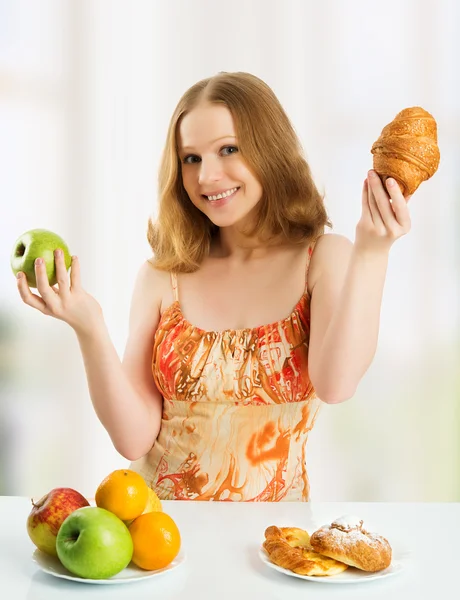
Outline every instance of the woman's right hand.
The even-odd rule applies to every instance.
[[[39,296],[31,292],[24,273],[20,272],[17,276],[18,289],[23,302],[45,314],[66,322],[78,333],[88,333],[92,331],[96,324],[103,321],[102,309],[96,300],[81,287],[79,260],[76,256],[72,257],[70,279],[66,268],[62,250],[55,250],[55,258],[57,285],[52,287],[49,284],[43,259],[37,258],[35,262],[35,272]]]

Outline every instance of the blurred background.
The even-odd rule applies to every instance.
[[[0,0],[0,495],[39,495],[59,486],[70,486],[91,497],[107,473],[129,463],[114,450],[92,407],[76,337],[69,327],[22,304],[10,268],[10,253],[17,237],[28,229],[42,227],[58,232],[80,258],[84,286],[101,304],[116,348],[121,357],[126,339],[131,292],[139,266],[151,255],[146,238],[147,219],[156,212],[158,167],[169,119],[182,93],[196,81],[222,71],[248,71],[265,80],[280,98],[300,137],[318,185],[325,195],[334,231],[353,239],[360,212],[362,182],[372,164],[370,148],[382,129],[403,108],[420,104],[437,118],[441,162],[437,175],[421,186],[411,201],[412,231],[392,248],[384,297],[378,351],[354,398],[340,405],[324,406],[310,437],[307,454],[313,501],[460,501],[460,143],[460,36],[460,5],[454,0],[388,0],[384,3],[337,0],[235,0],[228,2],[209,0]]]

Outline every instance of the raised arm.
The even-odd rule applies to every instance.
[[[370,365],[376,352],[379,330],[381,306],[390,248],[394,241],[410,230],[410,219],[406,201],[402,195],[397,184],[391,185],[391,180],[387,181],[390,196],[385,190],[379,178],[370,175],[363,188],[362,215],[356,229],[356,236],[354,245],[344,237],[335,235],[325,235],[319,239],[312,258],[311,273],[313,281],[311,292],[311,324],[309,358],[309,371],[311,380],[319,398],[328,403],[339,403],[353,396],[360,381]]]

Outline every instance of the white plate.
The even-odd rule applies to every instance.
[[[259,555],[261,559],[267,566],[284,574],[306,580],[313,581],[320,583],[336,584],[355,583],[367,582],[373,580],[388,577],[400,572],[404,569],[404,561],[393,558],[390,566],[386,569],[375,573],[365,572],[355,568],[350,567],[341,573],[333,576],[311,576],[301,575],[272,563],[269,559],[267,554],[263,547],[259,548]]]
[[[120,572],[112,577],[107,579],[87,579],[78,577],[69,572],[62,564],[58,558],[49,555],[36,549],[32,555],[33,562],[44,572],[56,577],[84,583],[99,584],[124,584],[159,576],[176,568],[182,564],[185,560],[185,553],[181,550],[176,558],[165,568],[153,571],[148,571],[138,568],[132,562]]]

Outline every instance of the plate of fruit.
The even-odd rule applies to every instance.
[[[185,554],[181,547],[181,538],[179,530],[173,519],[163,511],[159,498],[138,473],[128,469],[119,469],[108,475],[97,488],[94,506],[79,492],[71,488],[55,488],[33,505],[27,520],[27,530],[30,538],[37,548],[32,555],[33,562],[43,571],[56,577],[87,583],[102,584],[122,584],[161,575],[178,567],[185,561]]]
[[[84,583],[99,584],[122,584],[142,580],[161,575],[181,565],[185,559],[185,555],[183,551],[179,552],[178,556],[166,567],[152,571],[142,570],[131,562],[129,565],[116,574],[109,578],[99,579],[91,579],[76,576],[66,569],[57,557],[50,556],[36,548],[32,556],[33,562],[44,572],[56,577]]]

